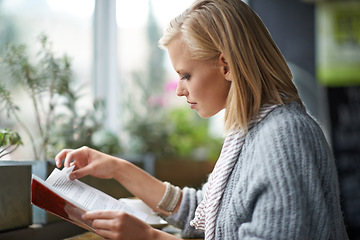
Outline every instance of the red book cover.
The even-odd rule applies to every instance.
[[[95,231],[91,227],[91,221],[86,221],[82,219],[82,214],[88,211],[70,200],[65,196],[58,192],[54,190],[44,181],[36,176],[33,175],[31,186],[32,193],[31,196],[31,203],[49,212],[77,225],[90,231]]]

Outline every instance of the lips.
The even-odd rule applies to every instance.
[[[191,109],[194,109],[197,103],[193,102],[187,101],[190,105]]]

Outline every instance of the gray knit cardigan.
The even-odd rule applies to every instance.
[[[243,148],[230,176],[222,198],[216,222],[215,238],[232,240],[239,239],[263,239],[306,240],[310,239],[319,240],[339,240],[348,239],[344,225],[339,199],[338,177],[333,156],[322,131],[318,124],[296,102],[288,105],[279,107],[274,110],[248,132]],[[194,229],[189,223],[193,219],[196,207],[202,199],[203,191],[185,187],[179,211],[166,219],[169,223],[182,229],[182,237],[202,237],[204,233]]]

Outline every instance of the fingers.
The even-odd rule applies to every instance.
[[[66,151],[66,154],[64,162],[64,167],[70,167],[71,162],[75,159],[76,154],[80,151],[81,151],[81,147],[80,149],[73,150],[71,149]]]
[[[83,215],[83,219],[92,221],[92,228],[94,228],[95,229],[97,234],[106,238],[107,239],[122,239],[121,237],[122,233],[126,227],[125,227],[124,223],[126,222],[126,219],[129,215],[125,213],[120,211],[91,211],[89,212],[88,212]]]
[[[55,162],[57,167],[60,168],[62,164],[62,160],[65,159],[65,158],[69,152],[73,151],[73,149],[64,149],[58,153],[55,158]]]
[[[121,211],[91,211],[87,212],[83,215],[83,219],[92,221],[92,226],[95,230],[97,234],[102,236],[108,239],[116,240],[120,239],[125,240],[133,239],[131,240],[142,240],[147,239],[151,236],[153,236],[153,228],[149,225],[136,217]]]
[[[96,229],[106,229],[121,230],[121,229],[123,225],[122,223],[126,222],[129,217],[130,216],[126,213],[121,211],[112,211],[108,210],[110,211],[93,211],[87,212],[83,215],[83,219],[87,220],[92,221],[92,227]]]
[[[84,146],[84,147],[79,148],[74,150],[75,149],[64,149],[57,154],[55,158],[56,166],[60,168],[62,163],[63,158],[64,160],[64,167],[70,167],[72,162],[76,159],[83,160],[87,158],[89,154],[89,148]]]
[[[97,235],[104,237],[104,240],[107,240],[120,239],[118,238],[115,236],[114,236],[113,232],[109,231],[110,230],[101,229],[97,229],[96,232]]]
[[[89,175],[89,172],[91,172],[91,167],[88,165],[87,165],[82,168],[75,170],[72,171],[69,176],[70,180],[73,180],[81,178],[87,175]]]
[[[86,220],[103,219],[112,219],[116,217],[117,216],[122,214],[122,212],[116,211],[87,211],[83,216],[84,219]]]

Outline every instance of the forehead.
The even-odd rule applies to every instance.
[[[174,68],[177,72],[179,72],[183,69],[189,68],[194,60],[190,59],[190,54],[187,46],[183,40],[179,37],[177,37],[170,41],[170,42],[167,47],[170,59]]]

